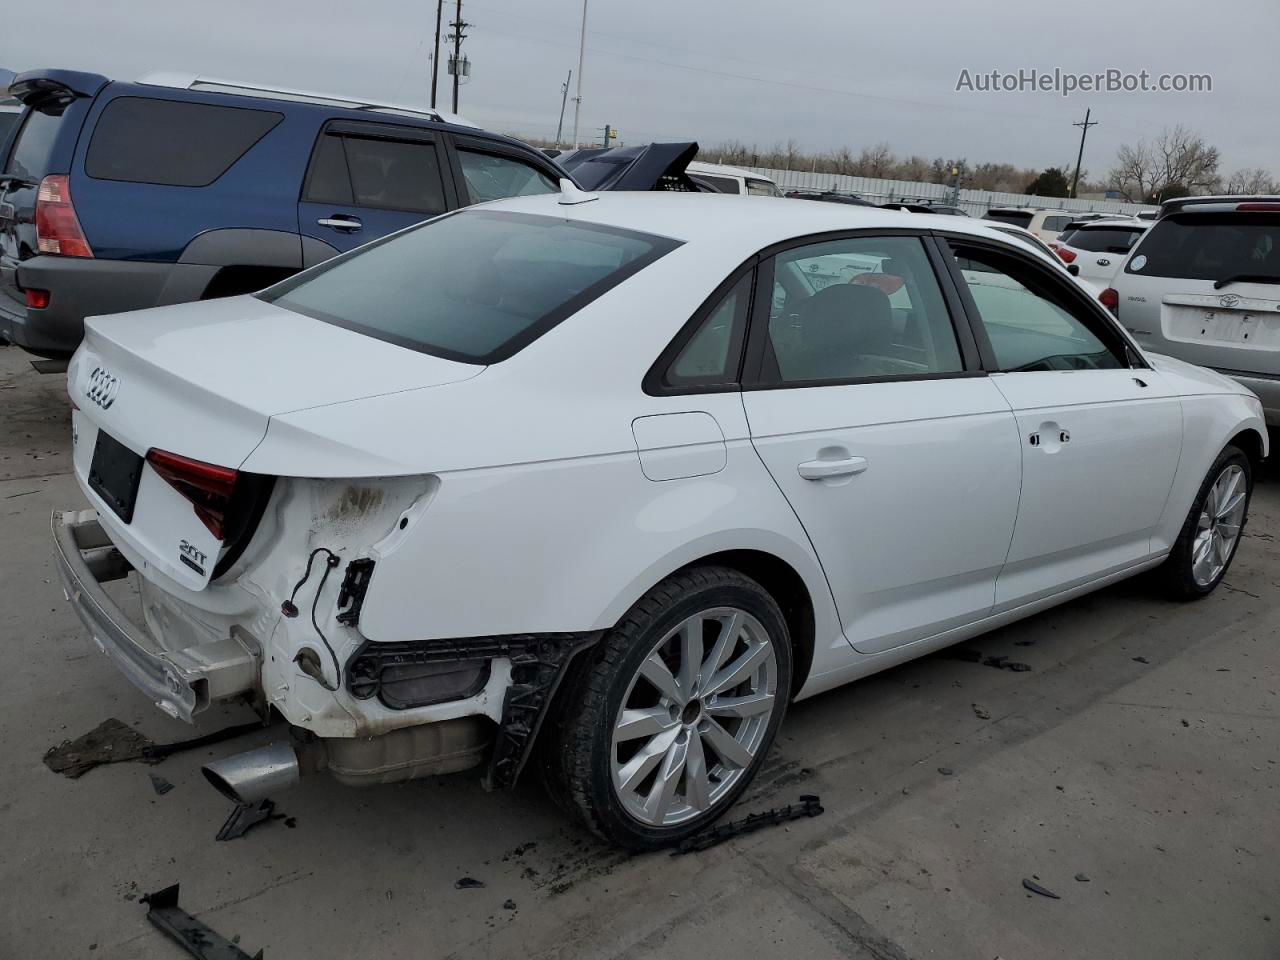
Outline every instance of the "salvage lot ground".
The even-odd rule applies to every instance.
[[[511,795],[486,795],[472,775],[357,791],[317,778],[277,801],[297,826],[275,820],[232,842],[213,842],[230,805],[205,785],[197,768],[207,757],[251,746],[252,738],[169,759],[157,769],[129,763],[96,769],[74,782],[52,773],[40,761],[46,748],[115,716],[159,741],[191,736],[190,728],[161,716],[87,645],[57,583],[48,543],[49,510],[83,503],[70,471],[68,418],[63,377],[36,375],[17,348],[0,348],[0,571],[4,669],[0,677],[0,957],[177,958],[181,952],[146,923],[139,895],[180,881],[182,905],[220,932],[273,960],[328,957],[742,957],[1141,958],[1260,958],[1280,955],[1280,546],[1280,482],[1259,486],[1242,550],[1223,588],[1203,603],[1182,606],[1155,599],[1143,581],[1118,586],[964,645],[1031,664],[1020,674],[944,657],[928,658],[798,705],[789,716],[771,761],[736,815],[820,793],[827,813],[685,857],[619,855],[566,824],[531,779]],[[1021,880],[1033,878],[1062,897],[1053,901],[1024,891]],[[200,724],[208,731],[242,717],[226,710]],[[176,789],[157,797],[148,773],[161,773]],[[482,889],[456,890],[463,875],[485,881]]]

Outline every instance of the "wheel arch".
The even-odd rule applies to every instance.
[[[1227,444],[1233,446],[1243,451],[1249,459],[1253,472],[1257,475],[1266,456],[1267,448],[1266,438],[1254,427],[1247,427],[1237,432]]]

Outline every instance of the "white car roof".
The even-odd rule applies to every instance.
[[[743,258],[770,244],[809,234],[840,230],[880,228],[887,229],[934,230],[971,235],[1013,245],[1018,242],[980,221],[946,215],[914,213],[845,204],[813,202],[786,198],[703,193],[607,191],[588,195],[594,199],[561,205],[559,193],[508,199],[485,204],[482,208],[540,214],[655,234],[689,242],[710,242],[742,250]]]
[[[695,160],[690,162],[686,168],[687,172],[694,174],[701,173],[711,175],[719,174],[760,180],[773,183],[772,178],[749,170],[728,165],[710,163]]]

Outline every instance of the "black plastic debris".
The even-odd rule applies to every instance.
[[[517,905],[515,899],[508,899],[503,903],[503,908],[507,910],[513,911],[517,909]]]
[[[1149,664],[1150,662],[1148,659],[1142,656],[1136,656],[1131,659],[1135,662],[1143,664]]]
[[[157,762],[173,754],[220,742],[263,729],[262,722],[250,722],[229,727],[190,739],[164,744],[149,743],[143,747],[143,757],[150,761]]]
[[[463,877],[455,881],[455,889],[473,889],[486,887],[484,882],[471,877]]]
[[[954,773],[954,769],[944,766],[936,768],[938,773],[944,776],[952,776]]]
[[[737,836],[804,817],[815,817],[825,812],[817,795],[802,795],[797,803],[756,814],[752,814],[743,819],[724,824],[683,840],[672,852],[672,856],[702,851]]]
[[[1074,878],[1077,882],[1090,882],[1090,878],[1086,874],[1082,873],[1077,873]]]
[[[179,885],[175,884],[157,892],[145,896],[142,901],[148,905],[147,920],[182,947],[190,956],[207,960],[263,960],[263,950],[251,956],[178,906]]]
[[[216,835],[216,841],[227,841],[243,836],[251,827],[272,818],[275,803],[267,798],[256,804],[237,804]]]
[[[119,762],[145,759],[145,748],[153,745],[151,740],[127,725],[115,718],[109,718],[85,734],[50,748],[43,757],[44,763],[53,771],[73,779],[78,778],[96,766]]]
[[[1022,881],[1022,886],[1029,891],[1048,898],[1057,899],[1062,899],[1059,895],[1049,890],[1033,880],[1024,878]]]
[[[149,774],[150,780],[156,794],[162,796],[166,794],[174,788],[173,784],[165,779],[154,774]]]

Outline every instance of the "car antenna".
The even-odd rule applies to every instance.
[[[559,180],[560,196],[558,203],[562,205],[575,205],[599,199],[597,194],[584,192],[580,189],[570,180],[565,177]]]

